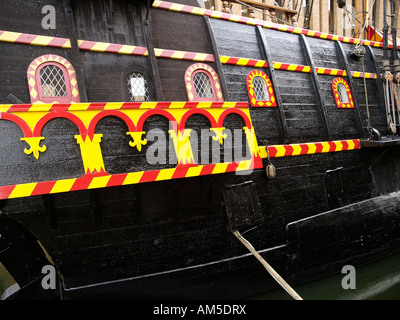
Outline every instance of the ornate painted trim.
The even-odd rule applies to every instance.
[[[268,65],[267,61],[263,60],[252,59],[246,58],[236,57],[224,56],[220,56],[220,60],[222,64],[227,64],[239,66],[248,66],[255,67],[266,68],[269,66]]]
[[[0,186],[0,199],[7,199],[27,197],[48,194],[52,194],[82,190],[96,189],[117,186],[129,185],[142,183],[200,176],[207,175],[250,170],[263,167],[259,157],[258,161],[252,160],[248,160],[237,162],[192,166],[188,165],[175,168],[150,171],[143,171],[112,175],[104,174],[87,174],[80,178],[30,183],[6,186]]]
[[[351,71],[351,74],[353,78],[360,78],[373,79],[377,79],[377,77],[378,77],[376,73],[365,73],[357,71]]]
[[[312,37],[354,44],[360,44],[383,48],[383,42],[376,42],[368,40],[364,40],[347,37],[320,32],[287,25],[280,24],[237,15],[225,13],[208,9],[175,3],[172,2],[155,0],[153,3],[153,8],[157,8],[171,11],[203,16],[207,16],[211,18],[225,20],[248,25],[257,25],[266,28],[296,34],[303,34],[307,36]],[[393,47],[393,45],[389,45],[389,49]]]
[[[332,82],[332,88],[335,101],[338,108],[355,108],[350,88],[346,81],[342,78],[338,77]],[[349,103],[342,103],[340,99],[339,91],[338,90],[338,85],[342,83],[345,87]]]
[[[197,96],[193,82],[193,77],[196,72],[201,71],[206,73],[210,80],[212,88],[213,94],[213,98],[206,101],[223,101],[223,97],[221,87],[218,76],[214,69],[208,65],[203,63],[197,63],[192,65],[186,70],[184,78],[189,101],[203,101],[203,99],[197,97]]]
[[[290,71],[307,73],[311,73],[311,67],[309,66],[300,65],[283,63],[279,62],[273,62],[273,68],[277,70],[283,70]]]
[[[360,139],[354,139],[352,140],[346,140],[336,141],[322,142],[310,143],[296,144],[278,145],[268,146],[268,150],[270,158],[305,155],[334,152],[356,150],[361,149]],[[259,154],[261,158],[267,158],[268,156],[266,149],[266,147],[259,147]]]
[[[277,105],[275,96],[273,88],[271,81],[267,75],[263,72],[258,70],[252,70],[247,76],[246,80],[246,84],[249,96],[249,98],[251,106],[256,107],[276,107]],[[253,86],[253,81],[255,77],[260,77],[265,81],[266,85],[268,91],[269,99],[268,101],[263,101],[257,100],[257,99]]]
[[[0,42],[4,42],[24,44],[40,46],[53,47],[68,49],[72,48],[70,40],[66,38],[52,37],[40,35],[21,33],[9,31],[0,30]]]
[[[12,121],[20,126],[24,135],[21,140],[28,144],[24,151],[28,156],[33,155],[39,162],[41,153],[46,152],[45,139],[42,135],[42,130],[47,122],[57,118],[67,119],[77,126],[79,134],[73,136],[80,148],[84,170],[84,176],[80,178],[0,187],[0,198],[19,197],[41,194],[81,190],[85,189],[172,179],[202,175],[262,168],[262,161],[258,154],[258,146],[251,120],[248,103],[242,102],[145,102],[93,103],[6,105],[0,105],[0,120]],[[147,144],[146,133],[143,129],[145,121],[152,115],[161,115],[168,119],[172,128],[169,132],[177,157],[178,163],[175,169],[135,172],[111,176],[107,172],[103,159],[100,142],[102,137],[102,133],[96,133],[96,126],[103,117],[113,116],[122,119],[126,124],[128,129],[126,134],[133,139],[128,144],[138,152],[142,152],[142,146]],[[201,165],[195,164],[190,142],[191,130],[186,128],[186,122],[189,117],[195,114],[205,115],[210,123],[209,131],[213,133],[213,139],[223,144],[226,137],[223,132],[225,118],[232,113],[239,115],[243,119],[244,125],[243,129],[250,152],[251,159],[229,163],[224,163]],[[112,181],[101,186],[102,181]]]
[[[50,37],[31,34],[25,34],[0,30],[0,42],[21,43],[21,44],[36,45],[69,49],[71,48],[70,40],[65,38]],[[104,53],[124,54],[129,55],[148,56],[148,49],[144,47],[135,46],[123,44],[100,42],[85,40],[78,40],[78,45],[80,50]],[[215,62],[214,54],[155,48],[154,50],[156,58],[166,58],[180,60],[185,60],[199,62]],[[227,64],[239,66],[243,66],[264,68],[268,68],[268,63],[264,60],[260,60],[243,57],[220,56],[220,60],[222,64]],[[310,66],[299,65],[277,62],[273,62],[273,67],[278,70],[285,70],[289,71],[311,73]],[[319,74],[339,76],[346,76],[346,70],[333,69],[317,67],[315,71]],[[376,79],[377,75],[373,73],[364,73],[357,71],[351,71],[351,75],[356,78],[364,77],[368,79]]]
[[[113,175],[104,174],[87,174],[79,178],[39,182],[22,184],[5,186],[0,186],[0,199],[8,199],[75,191],[102,188],[135,184],[149,182],[216,174],[261,168],[262,166],[261,159],[267,158],[266,147],[258,147],[258,157],[251,160],[247,160],[238,162],[203,165],[189,165],[179,166],[176,168],[126,173]],[[269,156],[273,158],[291,156],[295,156],[357,150],[361,148],[359,139],[350,140],[310,143],[268,146]],[[247,127],[246,134],[251,133]]]
[[[70,62],[64,58],[60,56],[52,54],[48,54],[39,57],[32,61],[28,68],[27,73],[27,77],[30,95],[32,103],[39,102],[45,102],[40,100],[41,85],[40,80],[38,81],[37,73],[44,64],[49,64],[61,66],[66,72],[63,71],[66,76],[65,82],[67,87],[68,97],[71,102],[80,102],[80,98],[76,74],[75,70]],[[54,99],[50,98],[45,100],[52,100],[57,103],[57,97],[54,97]],[[60,101],[66,102],[67,99],[64,98]]]

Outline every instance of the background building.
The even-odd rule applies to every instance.
[[[293,25],[295,24],[302,28],[333,34],[358,38],[364,38],[367,36],[366,32],[362,35],[362,30],[364,25],[373,27],[382,31],[384,26],[383,22],[384,2],[387,1],[387,24],[391,26],[391,8],[390,4],[391,0],[338,0],[346,6],[339,8],[337,0],[231,0],[227,1],[217,0],[204,0],[205,7],[219,11],[224,11],[229,10],[235,14],[254,17],[258,19]],[[400,25],[400,4],[399,0],[393,0],[395,3],[395,26],[397,29]]]

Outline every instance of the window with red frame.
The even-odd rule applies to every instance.
[[[332,87],[333,93],[337,107],[338,108],[355,108],[350,88],[347,82],[342,78],[338,77],[338,78],[334,79],[332,83]]]
[[[185,77],[186,88],[189,100],[190,101],[223,101],[223,98],[220,84],[219,79],[217,74],[213,68],[205,64],[201,63],[197,63],[192,65],[186,70]]]
[[[273,88],[271,81],[267,75],[263,72],[258,70],[252,70],[248,75],[246,79],[246,84],[248,92],[250,103],[252,107],[276,107],[277,105],[275,96]]]
[[[55,55],[44,55],[34,60],[30,65],[27,72],[29,89],[32,103],[36,102],[51,103],[59,103],[80,102],[79,94],[75,70],[71,64],[65,58]]]

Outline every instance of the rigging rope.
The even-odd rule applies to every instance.
[[[397,132],[396,125],[395,105],[393,91],[393,75],[389,72],[391,71],[386,71],[384,75],[385,82],[384,85],[385,102],[387,122],[389,131],[394,134]]]
[[[397,108],[398,118],[400,121],[400,107],[399,103],[398,94],[396,96],[396,91],[400,90],[398,85],[396,88],[394,87],[393,76],[389,70],[385,69],[384,78],[384,100],[386,112],[386,118],[389,131],[394,134],[397,132],[396,124],[396,110]],[[360,43],[356,45],[354,52],[355,55],[362,58],[362,63],[363,73],[365,76],[365,57],[366,51],[364,47],[364,29],[366,29],[369,17],[367,11],[367,17],[361,31],[361,39]],[[365,97],[367,113],[367,129],[371,136],[374,129],[372,128],[370,120],[370,113],[368,101],[368,92],[367,88],[366,79],[364,75],[364,85]],[[371,11],[375,3],[375,0],[371,3]],[[400,80],[400,74],[399,77],[396,77],[399,86]],[[347,9],[344,10],[348,11]]]

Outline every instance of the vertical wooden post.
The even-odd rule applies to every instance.
[[[151,20],[150,11],[150,6],[148,6],[147,11],[144,16],[145,17],[142,21],[142,30],[146,41],[146,45],[148,49],[148,56],[150,64],[151,70],[155,85],[155,99],[158,101],[164,101],[163,93],[162,84],[159,72],[157,61],[155,54],[153,40],[152,33],[149,20]]]
[[[356,122],[357,128],[362,138],[366,138],[365,131],[364,133],[361,116],[358,103],[355,94],[354,95],[355,89],[353,79],[347,58],[344,52],[343,47],[340,41],[336,41],[336,46],[338,50],[340,59],[342,64],[342,66],[346,71],[348,78],[349,85],[352,95],[355,108],[354,111],[356,119]]]
[[[257,26],[256,28],[258,41],[265,61],[267,61],[274,91],[277,102],[279,118],[281,126],[283,137],[283,143],[289,143],[289,136],[287,123],[286,118],[284,112],[282,108],[282,100],[281,95],[279,89],[276,85],[278,81],[276,77],[275,69],[274,69],[269,47],[261,26]]]
[[[329,141],[331,140],[331,135],[327,120],[325,106],[318,80],[318,77],[313,59],[310,48],[304,35],[301,33],[300,38],[301,45],[303,49],[307,63],[311,69],[311,75],[312,83],[317,99],[317,103],[319,107],[322,120],[326,133],[326,135]]]
[[[378,91],[379,97],[378,101],[379,101],[380,106],[381,110],[384,114],[386,114],[386,110],[384,102],[385,100],[384,94],[383,81],[381,77],[381,71],[379,67],[376,59],[372,49],[370,46],[366,46],[367,53],[368,53],[372,61],[373,66],[375,70],[374,71],[377,75],[376,83]]]
[[[75,22],[72,7],[71,0],[63,0],[64,19],[68,31],[68,35],[71,43],[71,58],[70,60],[74,67],[76,72],[80,98],[81,102],[88,102],[87,92],[86,87],[83,69],[81,61],[77,35]]]
[[[214,56],[215,62],[216,70],[219,75],[219,77],[222,93],[224,97],[224,101],[225,100],[229,101],[229,95],[224,75],[217,44],[215,38],[209,18],[210,17],[204,16],[205,25],[208,32],[208,36],[211,44]]]

